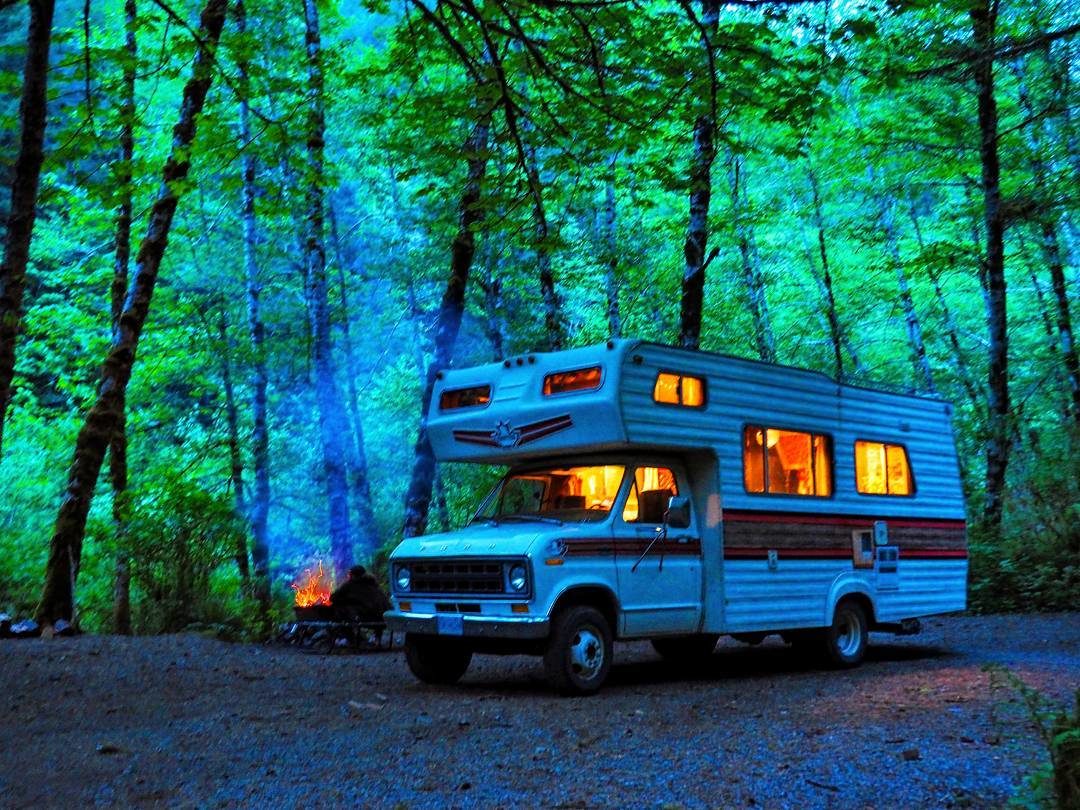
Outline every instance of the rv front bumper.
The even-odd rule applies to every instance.
[[[528,640],[546,638],[549,632],[549,621],[546,617],[474,615],[462,614],[430,614],[390,610],[383,615],[388,629],[398,632],[451,637]]]

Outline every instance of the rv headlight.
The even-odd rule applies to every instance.
[[[407,566],[400,566],[397,568],[396,579],[397,590],[405,592],[409,590],[411,585],[411,572]]]
[[[527,586],[527,572],[525,566],[521,564],[514,564],[509,570],[508,579],[511,590],[517,592],[521,592],[525,590]]]

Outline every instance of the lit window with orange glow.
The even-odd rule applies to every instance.
[[[747,492],[761,494],[776,494],[827,497],[832,494],[832,462],[830,436],[749,425],[744,430],[743,448],[744,470],[744,485]]]
[[[704,378],[671,372],[660,372],[655,383],[653,395],[655,402],[690,407],[703,407],[706,402],[706,390]]]
[[[871,494],[905,496],[913,494],[913,482],[905,446],[870,441],[858,440],[855,444],[856,489],[861,494]]]
[[[543,395],[548,396],[557,394],[599,389],[602,379],[602,371],[600,366],[586,368],[549,374],[544,377],[543,388]]]
[[[491,397],[491,389],[488,385],[442,391],[439,401],[440,410],[449,410],[474,407],[483,407],[489,404]]]

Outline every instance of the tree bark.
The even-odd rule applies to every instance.
[[[775,340],[768,311],[766,292],[753,227],[751,223],[746,188],[747,183],[745,161],[733,152],[728,159],[728,175],[732,206],[735,233],[739,248],[745,288],[754,331],[755,345],[759,358],[765,362],[776,363]]]
[[[479,116],[463,148],[467,164],[466,180],[459,205],[459,228],[451,247],[450,275],[442,299],[436,325],[433,357],[428,367],[422,391],[420,424],[414,451],[414,463],[406,498],[403,532],[405,537],[422,535],[426,527],[436,466],[426,427],[426,419],[437,374],[450,365],[464,310],[466,289],[475,249],[475,230],[483,216],[480,204],[481,188],[486,169],[491,110],[485,109]]]
[[[349,433],[349,426],[337,381],[331,342],[325,241],[324,182],[324,84],[318,14],[315,0],[304,0],[309,101],[307,129],[306,219],[304,252],[310,310],[313,364],[328,503],[330,551],[336,577],[343,582],[353,562],[353,555],[348,496],[346,437]]]
[[[996,14],[996,3],[985,1],[970,11],[975,52],[972,70],[976,88],[986,248],[983,270],[987,299],[989,340],[988,361],[988,436],[986,446],[985,524],[993,534],[1000,532],[1003,517],[1004,497],[1011,436],[1008,366],[1007,298],[1004,264],[1004,222],[1000,201],[1000,165],[998,151],[998,117],[993,78]]]
[[[127,62],[123,68],[120,141],[120,156],[117,175],[120,197],[116,228],[116,243],[111,298],[113,340],[118,336],[128,282],[130,257],[131,228],[133,212],[133,175],[135,104],[135,81],[137,53],[136,34],[137,12],[135,0],[125,0],[125,47]],[[116,549],[113,597],[113,629],[116,634],[131,634],[130,589],[130,566],[126,535],[127,465],[126,394],[121,393],[117,426],[109,445],[109,476],[113,495],[112,514]]]
[[[351,338],[349,301],[344,264],[333,205],[329,207],[331,234],[335,249],[337,276],[342,323],[342,339],[345,361],[347,403],[352,431],[353,442],[347,462],[349,484],[356,516],[356,543],[360,556],[367,561],[371,561],[379,545],[372,502],[363,425],[356,382],[359,372]]]
[[[268,374],[265,341],[265,328],[261,314],[262,284],[257,256],[258,240],[255,209],[256,187],[256,158],[253,150],[249,119],[248,97],[250,92],[249,65],[245,59],[238,62],[241,87],[239,121],[241,143],[246,146],[242,154],[242,205],[243,243],[249,333],[252,352],[251,385],[252,430],[251,445],[253,484],[248,513],[252,536],[251,559],[253,572],[252,591],[264,616],[268,615],[270,603],[268,521],[271,495],[269,457],[269,439],[267,421]],[[236,0],[237,31],[242,35],[246,32],[246,11],[243,0]]]
[[[0,460],[2,460],[3,434],[14,372],[17,341],[23,315],[23,294],[35,219],[37,198],[42,162],[47,109],[47,78],[54,0],[29,0],[30,13],[22,96],[19,109],[21,125],[19,151],[15,161],[3,259],[0,269]]]
[[[717,78],[714,59],[714,40],[717,33],[719,16],[719,0],[702,0],[702,13],[700,23],[702,46],[705,52],[710,96],[694,123],[689,180],[689,223],[684,248],[685,265],[681,296],[679,345],[685,348],[699,349],[703,310],[703,299],[707,258],[708,222],[711,193],[711,169],[715,156],[716,101],[715,96]]]
[[[183,184],[190,170],[190,148],[196,134],[197,122],[213,77],[213,49],[218,42],[226,13],[226,0],[208,0],[200,16],[199,46],[193,65],[193,75],[184,88],[178,123],[174,126],[172,148],[162,173],[163,184],[150,212],[148,230],[136,256],[135,269],[119,321],[103,367],[97,397],[78,436],[64,494],[52,536],[41,601],[36,613],[38,623],[44,625],[72,617],[74,584],[78,573],[87,516],[107,447],[115,433],[124,407],[124,396],[132,371],[140,336],[145,322]]]
[[[808,167],[807,173],[812,194],[813,208],[813,221],[817,234],[818,249],[822,272],[822,282],[826,296],[826,312],[834,358],[834,377],[839,381],[844,380],[844,369],[841,349],[842,331],[837,312],[828,257],[822,202],[817,177],[812,167]]]

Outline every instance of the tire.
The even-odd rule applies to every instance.
[[[652,639],[651,643],[655,651],[666,661],[683,664],[701,663],[708,659],[713,652],[719,639],[719,635],[711,634],[698,634],[688,636],[666,637]]]
[[[825,631],[823,655],[827,664],[837,668],[849,668],[857,666],[864,658],[868,641],[869,627],[865,611],[857,602],[850,600],[843,600],[836,606],[832,625]]]
[[[472,652],[458,643],[444,639],[406,634],[404,644],[406,660],[410,670],[419,680],[425,683],[439,685],[448,685],[456,683],[466,671],[471,661]]]
[[[544,666],[547,679],[558,693],[569,696],[594,694],[601,688],[609,673],[613,652],[612,632],[607,620],[597,609],[586,606],[575,606],[560,612],[554,621],[544,656]]]

